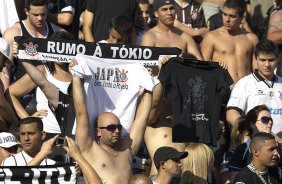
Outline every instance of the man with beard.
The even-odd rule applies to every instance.
[[[255,183],[253,184],[268,183],[277,184],[281,183],[281,170],[277,166],[279,161],[278,144],[275,139],[275,138],[272,134],[263,132],[259,132],[253,136],[250,146],[251,151],[252,155],[252,162],[247,166],[243,170],[237,174],[234,180],[234,183],[245,183],[250,184]]]
[[[97,118],[95,124],[96,125],[97,141],[92,138],[90,131],[90,126],[84,97],[84,93],[80,79],[76,77],[73,77],[73,95],[76,113],[77,126],[76,129],[76,140],[81,150],[82,154],[89,163],[97,172],[103,183],[115,184],[128,183],[130,177],[132,173],[132,161],[138,150],[141,144],[145,130],[147,118],[148,118],[151,106],[151,94],[146,91],[144,93],[137,109],[134,121],[128,134],[121,138],[121,132],[122,126],[119,119],[115,114],[108,112],[101,113]]]
[[[47,8],[47,1],[45,0],[26,0],[24,9],[27,17],[26,19],[19,22],[15,24],[4,32],[3,35],[3,39],[9,43],[11,48],[14,41],[14,37],[18,36],[22,36],[26,38],[46,38],[50,36],[55,32],[59,30],[64,30],[59,27],[48,21],[46,21],[48,11]],[[25,73],[24,69],[15,61],[15,68],[14,79],[15,81],[22,77]],[[11,51],[10,55],[10,59],[13,60],[13,56]]]

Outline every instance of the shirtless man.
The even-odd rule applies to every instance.
[[[16,36],[20,36],[38,38],[45,38],[51,35],[60,29],[59,27],[51,23],[46,21],[47,11],[47,2],[44,0],[26,0],[25,3],[25,12],[28,18],[15,24],[4,32],[3,35],[3,39],[7,41],[10,45],[11,50],[12,50],[12,45],[14,41],[14,37]],[[18,69],[18,66],[16,68],[16,73],[15,75],[17,79],[16,80],[20,78],[24,73],[24,72],[23,68],[19,73]],[[13,55],[11,51],[10,56],[10,59],[13,60]],[[19,64],[15,61],[15,66]]]
[[[77,127],[76,128],[76,140],[84,157],[97,172],[103,183],[110,184],[119,184],[128,183],[130,177],[132,173],[132,161],[140,146],[143,138],[147,120],[151,106],[151,94],[147,92],[144,93],[137,110],[135,119],[128,134],[123,138],[121,138],[121,131],[122,127],[119,118],[114,114],[109,112],[101,113],[97,119],[97,142],[91,137],[87,111],[85,103],[83,88],[79,78],[73,77],[73,95],[76,112]]]
[[[251,70],[252,55],[254,47],[258,42],[258,38],[255,34],[247,32],[240,28],[240,24],[244,16],[245,9],[245,5],[243,0],[228,0],[224,3],[223,10],[223,26],[211,32],[207,33],[202,43],[201,48],[204,60],[208,61],[212,60],[215,61],[222,62],[228,67],[228,71],[232,78],[235,84],[239,79],[249,74]]]
[[[142,38],[141,43],[142,46],[168,47],[177,47],[182,50],[182,54],[185,53],[189,53],[195,55],[199,61],[203,59],[200,53],[197,48],[196,44],[191,36],[179,30],[178,28],[174,27],[175,14],[174,5],[174,0],[155,0],[153,4],[154,11],[154,15],[156,16],[158,20],[157,25],[153,28],[146,32]]]
[[[160,0],[154,0],[154,8],[155,14],[158,18],[158,22],[157,26],[151,29],[143,36],[142,40],[141,45],[145,46],[168,47],[177,47],[181,49],[183,54],[188,52],[195,55],[198,59],[202,59],[201,55],[197,49],[195,43],[191,37],[185,33],[181,33],[173,26],[174,20],[174,1],[170,0],[168,4],[164,4],[168,1]],[[186,143],[172,143],[172,119],[171,99],[170,97],[162,98],[163,94],[163,86],[160,82],[153,92],[153,98],[152,107],[148,121],[148,125],[146,129],[144,137],[147,148],[152,161],[155,152],[159,147],[166,146],[172,147],[180,151],[184,151],[186,147]],[[157,170],[153,162],[151,165],[150,175],[153,180],[157,175]]]

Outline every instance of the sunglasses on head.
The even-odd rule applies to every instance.
[[[105,130],[113,132],[117,129],[120,131],[122,129],[122,125],[120,124],[114,125],[116,124],[113,124],[109,125],[105,127],[97,127],[101,129],[107,129]]]
[[[264,116],[262,117],[258,120],[256,121],[260,121],[264,124],[270,123],[269,122],[269,121],[273,122],[273,119],[270,117]]]

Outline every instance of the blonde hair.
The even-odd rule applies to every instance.
[[[214,161],[214,156],[212,151],[207,145],[200,143],[193,143],[195,144],[191,144],[184,150],[189,152],[188,153],[188,157],[182,160],[183,165],[182,170],[181,184],[193,183],[194,184],[206,184],[207,182],[207,178],[208,174],[213,167]]]

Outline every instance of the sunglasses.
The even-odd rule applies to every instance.
[[[122,129],[122,125],[120,124],[114,125],[116,124],[113,124],[109,125],[105,127],[97,127],[101,129],[106,129],[108,131],[113,132],[117,129],[120,131]]]
[[[273,119],[270,117],[264,116],[262,117],[258,120],[256,121],[260,121],[264,124],[270,123],[269,122],[269,121],[273,122]]]

